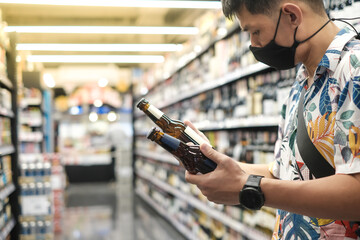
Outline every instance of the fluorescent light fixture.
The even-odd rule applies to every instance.
[[[198,28],[194,27],[162,27],[140,26],[9,26],[5,27],[5,32],[31,33],[57,33],[80,34],[154,34],[158,34],[165,35],[163,34],[174,35],[197,35],[199,32]]]
[[[173,52],[182,50],[182,44],[57,44],[35,43],[30,43],[28,44],[17,44],[16,49],[20,51],[22,50],[29,51],[92,51],[96,52],[100,51],[109,52]]]
[[[54,88],[55,86],[55,81],[52,75],[48,73],[45,73],[43,76],[44,81],[45,85],[49,87],[50,88]]]
[[[0,0],[0,3],[20,4],[39,5],[45,5],[68,6],[85,6],[108,7],[132,7],[155,8],[181,8],[204,9],[221,9],[221,1],[185,1],[175,0],[171,1],[155,0],[85,0],[47,0]]]
[[[55,63],[160,63],[164,62],[164,57],[159,55],[29,55],[26,60],[29,62]]]

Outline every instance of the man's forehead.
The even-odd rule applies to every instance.
[[[252,14],[246,11],[243,11],[237,14],[236,15],[236,20],[243,31],[247,31],[258,27],[259,25],[263,25],[266,23],[272,22],[270,17],[264,14]]]
[[[236,19],[240,26],[243,31],[246,31],[254,27],[255,24],[259,24],[257,23],[258,19],[257,16],[259,14],[254,15],[249,12],[246,8],[242,8],[236,15]]]
[[[236,18],[236,22],[237,21],[242,31],[247,31],[252,28],[253,28],[253,24],[246,21],[246,19],[244,19],[241,21],[239,16],[237,14]]]

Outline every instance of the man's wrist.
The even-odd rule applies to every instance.
[[[258,210],[264,205],[265,199],[265,198],[260,186],[261,181],[264,176],[254,175],[248,175],[248,177],[242,189],[239,194],[239,201],[241,205],[249,209],[254,210]]]

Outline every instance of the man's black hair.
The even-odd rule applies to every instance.
[[[236,13],[240,12],[244,6],[251,14],[262,14],[270,16],[275,12],[278,14],[280,4],[283,0],[221,0],[223,12],[226,18],[233,19],[236,15]],[[325,14],[325,9],[324,5],[323,0],[297,0],[303,2],[307,4],[316,12],[320,14]]]

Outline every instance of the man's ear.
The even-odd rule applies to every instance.
[[[303,19],[303,14],[301,9],[298,5],[290,3],[287,3],[282,6],[282,8],[283,14],[288,17],[287,19],[289,20],[290,24],[296,26],[296,27],[300,25]]]

